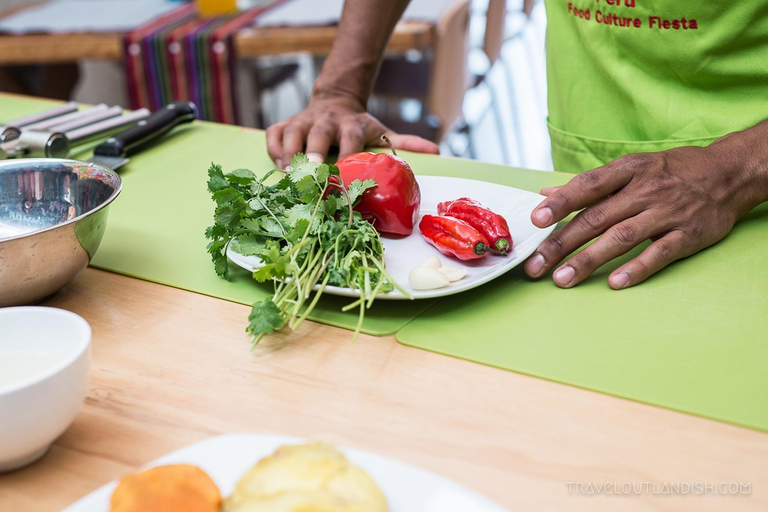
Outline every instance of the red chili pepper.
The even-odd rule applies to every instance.
[[[477,230],[464,221],[451,217],[445,217],[429,215],[424,215],[419,224],[419,228],[424,239],[439,250],[442,254],[451,255],[462,260],[470,260],[484,257],[489,252],[495,252],[488,246],[488,240]]]
[[[483,234],[494,248],[505,253],[512,249],[513,243],[508,224],[504,218],[485,207],[478,202],[469,198],[464,197],[456,200],[443,202],[438,204],[438,214],[457,218],[466,222]]]

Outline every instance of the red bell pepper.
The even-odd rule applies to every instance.
[[[363,218],[370,221],[378,232],[405,235],[411,234],[418,218],[421,201],[420,189],[413,173],[407,162],[396,156],[384,153],[376,154],[368,152],[361,152],[346,157],[337,162],[341,177],[347,186],[354,180],[374,179],[377,185],[365,191],[360,202],[353,208],[362,214]]]

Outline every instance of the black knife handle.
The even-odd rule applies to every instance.
[[[164,108],[154,112],[130,128],[116,134],[94,148],[94,155],[117,157],[127,157],[137,150],[142,145],[155,139],[180,124],[193,121],[197,116],[197,107],[190,101],[181,101],[166,105]]]

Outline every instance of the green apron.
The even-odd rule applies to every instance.
[[[628,153],[659,151],[683,145],[705,146],[725,134],[750,127],[768,118],[768,0],[545,0],[547,11],[547,53],[549,124],[555,170],[579,172],[597,167]]]

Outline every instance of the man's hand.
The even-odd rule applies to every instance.
[[[753,129],[724,137],[706,148],[683,147],[663,152],[629,155],[596,169],[577,175],[567,185],[541,190],[547,197],[532,213],[532,223],[541,228],[557,223],[572,213],[581,210],[569,223],[549,237],[525,263],[525,272],[532,277],[540,277],[590,240],[598,239],[554,271],[553,280],[560,287],[569,288],[584,280],[602,265],[624,254],[648,239],[654,240],[641,254],[612,272],[608,280],[611,289],[621,289],[638,284],[671,263],[713,245],[729,233],[737,219],[768,198],[768,181],[764,159],[765,141],[749,131],[760,129],[761,124]]]
[[[331,96],[327,97],[314,97],[305,110],[283,122],[270,126],[267,130],[267,146],[269,154],[279,168],[289,164],[291,158],[296,152],[304,151],[312,161],[323,161],[332,145],[339,145],[339,158],[362,150],[367,146],[383,146],[381,135],[386,134],[396,149],[437,154],[439,149],[436,144],[425,139],[411,135],[402,135],[391,132],[379,121],[368,113],[362,104],[355,99],[344,96]]]
[[[269,127],[267,131],[268,152],[278,167],[284,168],[296,152],[304,151],[312,161],[323,161],[332,145],[338,145],[340,158],[361,150],[366,146],[382,146],[381,135],[387,135],[395,148],[417,152],[438,153],[437,145],[419,137],[392,133],[379,121],[367,113],[365,106],[372,90],[375,76],[388,41],[409,0],[391,0],[384,2],[372,2],[368,0],[345,0],[343,9],[333,46],[314,85],[312,98],[306,109],[288,120]]]

